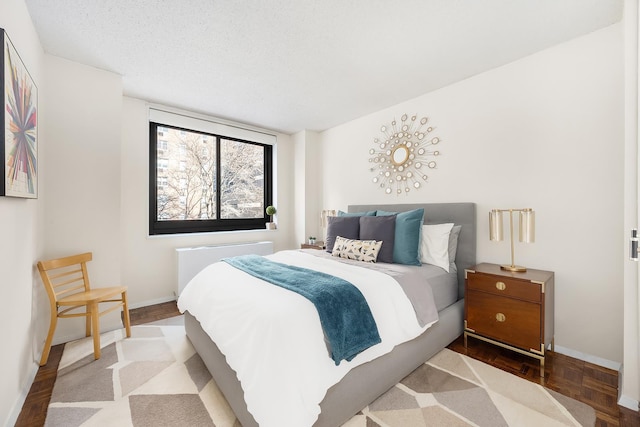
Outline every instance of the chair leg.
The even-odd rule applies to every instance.
[[[51,317],[49,330],[48,332],[40,362],[40,366],[46,365],[49,356],[53,338],[57,323],[57,313],[53,313]]]
[[[91,313],[91,320],[93,340],[94,350],[94,359],[97,360],[101,357],[100,339],[99,320],[100,313],[99,312],[97,303],[92,303],[87,306]]]
[[[128,306],[127,297],[127,293],[126,291],[122,293],[123,309],[123,311],[124,323],[126,331],[126,337],[131,337],[130,319]]]
[[[91,329],[92,325],[91,320],[91,315],[89,312],[89,308],[88,306],[84,308],[87,312],[85,318],[85,324],[86,332],[85,336],[88,337],[91,335]]]

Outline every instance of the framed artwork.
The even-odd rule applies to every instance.
[[[38,189],[37,148],[37,88],[4,29],[0,29],[0,38],[2,49],[2,55],[0,59],[0,75],[2,83],[0,90],[2,97],[3,107],[0,113],[1,122],[0,135],[0,196],[6,196],[26,198],[37,198]]]

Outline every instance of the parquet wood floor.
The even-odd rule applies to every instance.
[[[464,342],[462,336],[448,346],[448,348],[501,369],[517,376],[542,385],[550,389],[588,404],[596,410],[596,427],[640,427],[640,416],[638,412],[617,405],[618,391],[618,372],[574,358],[557,353],[549,352],[546,357],[544,378],[540,378],[539,360],[469,337],[468,342],[468,348],[464,349]]]
[[[464,347],[462,336],[447,347],[452,350],[469,356],[533,382],[539,383],[551,389],[586,403],[595,408],[597,417],[596,427],[640,427],[640,417],[639,413],[617,405],[618,372],[556,353],[548,353],[544,378],[539,378],[539,366],[537,360],[469,337],[467,350]],[[39,369],[16,424],[15,427],[38,427],[43,426],[64,345],[53,346],[47,365]],[[130,315],[132,325],[142,324],[179,315],[175,301],[131,310]]]

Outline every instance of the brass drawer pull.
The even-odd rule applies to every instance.
[[[498,281],[495,285],[498,290],[503,291],[506,289],[506,284],[504,282]]]
[[[502,313],[497,313],[495,317],[498,322],[505,322],[506,320],[506,316]]]

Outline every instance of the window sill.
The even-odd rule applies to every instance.
[[[213,231],[209,232],[187,233],[163,234],[159,234],[153,235],[147,234],[147,239],[152,239],[181,238],[204,236],[234,235],[244,235],[254,233],[261,233],[266,232],[270,233],[279,231],[279,229],[269,229],[263,228],[265,229],[238,230],[228,231]]]

